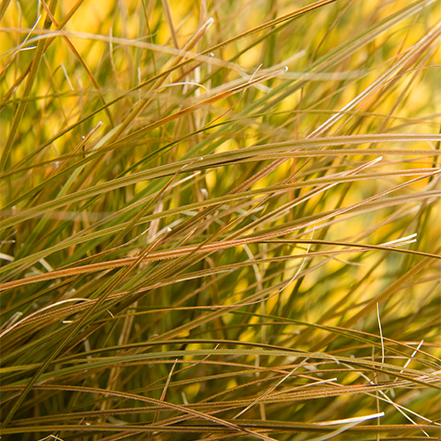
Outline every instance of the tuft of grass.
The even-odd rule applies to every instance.
[[[356,1],[352,0],[226,2],[40,0],[0,3],[0,40],[1,140],[0,179],[1,435],[3,440],[222,440],[433,440],[441,438],[440,252],[441,248],[440,174],[441,116],[440,70],[441,3],[429,0]]]

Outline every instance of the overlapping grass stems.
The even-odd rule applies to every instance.
[[[437,439],[441,436],[440,297],[440,70],[441,6],[436,0],[393,1],[322,0],[305,6],[301,1],[179,2],[174,0],[3,2],[0,7],[1,72],[1,257],[0,276],[1,322],[1,439],[120,440],[262,439],[267,440],[346,440]]]

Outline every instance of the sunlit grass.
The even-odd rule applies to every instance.
[[[3,439],[42,440],[192,439],[334,440],[439,439],[440,431],[440,204],[440,3],[427,0],[376,2],[322,0],[305,6],[302,2],[182,2],[177,1],[64,1],[0,3],[1,159],[0,163],[1,434]]]

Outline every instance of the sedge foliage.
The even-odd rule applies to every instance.
[[[272,440],[342,440],[439,439],[441,423],[439,258],[440,254],[440,66],[441,10],[437,0],[393,1],[321,0],[311,4],[278,0],[227,2],[41,0],[1,3],[1,269],[1,403],[2,439],[133,440],[255,439]]]

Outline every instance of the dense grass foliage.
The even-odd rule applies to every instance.
[[[441,217],[440,203],[441,106],[440,75],[441,3],[437,0],[322,0],[307,5],[301,0],[226,1],[80,0],[2,1],[0,8],[1,159],[0,164],[1,440],[223,440],[438,440],[441,435],[440,251]]]

